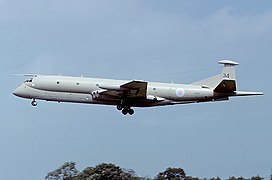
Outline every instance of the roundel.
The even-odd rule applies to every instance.
[[[182,88],[178,88],[176,91],[176,96],[179,97],[183,97],[185,94],[185,90]]]

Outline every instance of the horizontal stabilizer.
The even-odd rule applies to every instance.
[[[235,96],[251,96],[260,95],[264,95],[264,93],[262,92],[253,92],[239,91],[235,91],[234,94],[235,92]]]

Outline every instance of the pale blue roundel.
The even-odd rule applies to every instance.
[[[185,94],[185,90],[183,88],[180,88],[176,89],[176,96],[179,97],[183,97]]]

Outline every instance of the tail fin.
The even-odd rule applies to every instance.
[[[222,70],[221,74],[219,74],[215,76],[209,78],[193,83],[195,85],[200,85],[200,86],[213,89],[215,92],[222,93],[230,93],[236,91],[236,75],[235,66],[239,64],[235,62],[228,60],[223,60],[219,61],[220,64],[224,64],[223,70]]]

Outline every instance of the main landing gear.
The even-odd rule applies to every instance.
[[[35,107],[36,106],[39,104],[37,102],[34,98],[31,103],[31,105]]]
[[[116,108],[117,108],[117,110],[121,111],[122,109],[122,114],[125,115],[130,114],[128,115],[133,115],[134,114],[134,110],[132,109],[130,109],[132,108],[126,105],[118,104]]]

